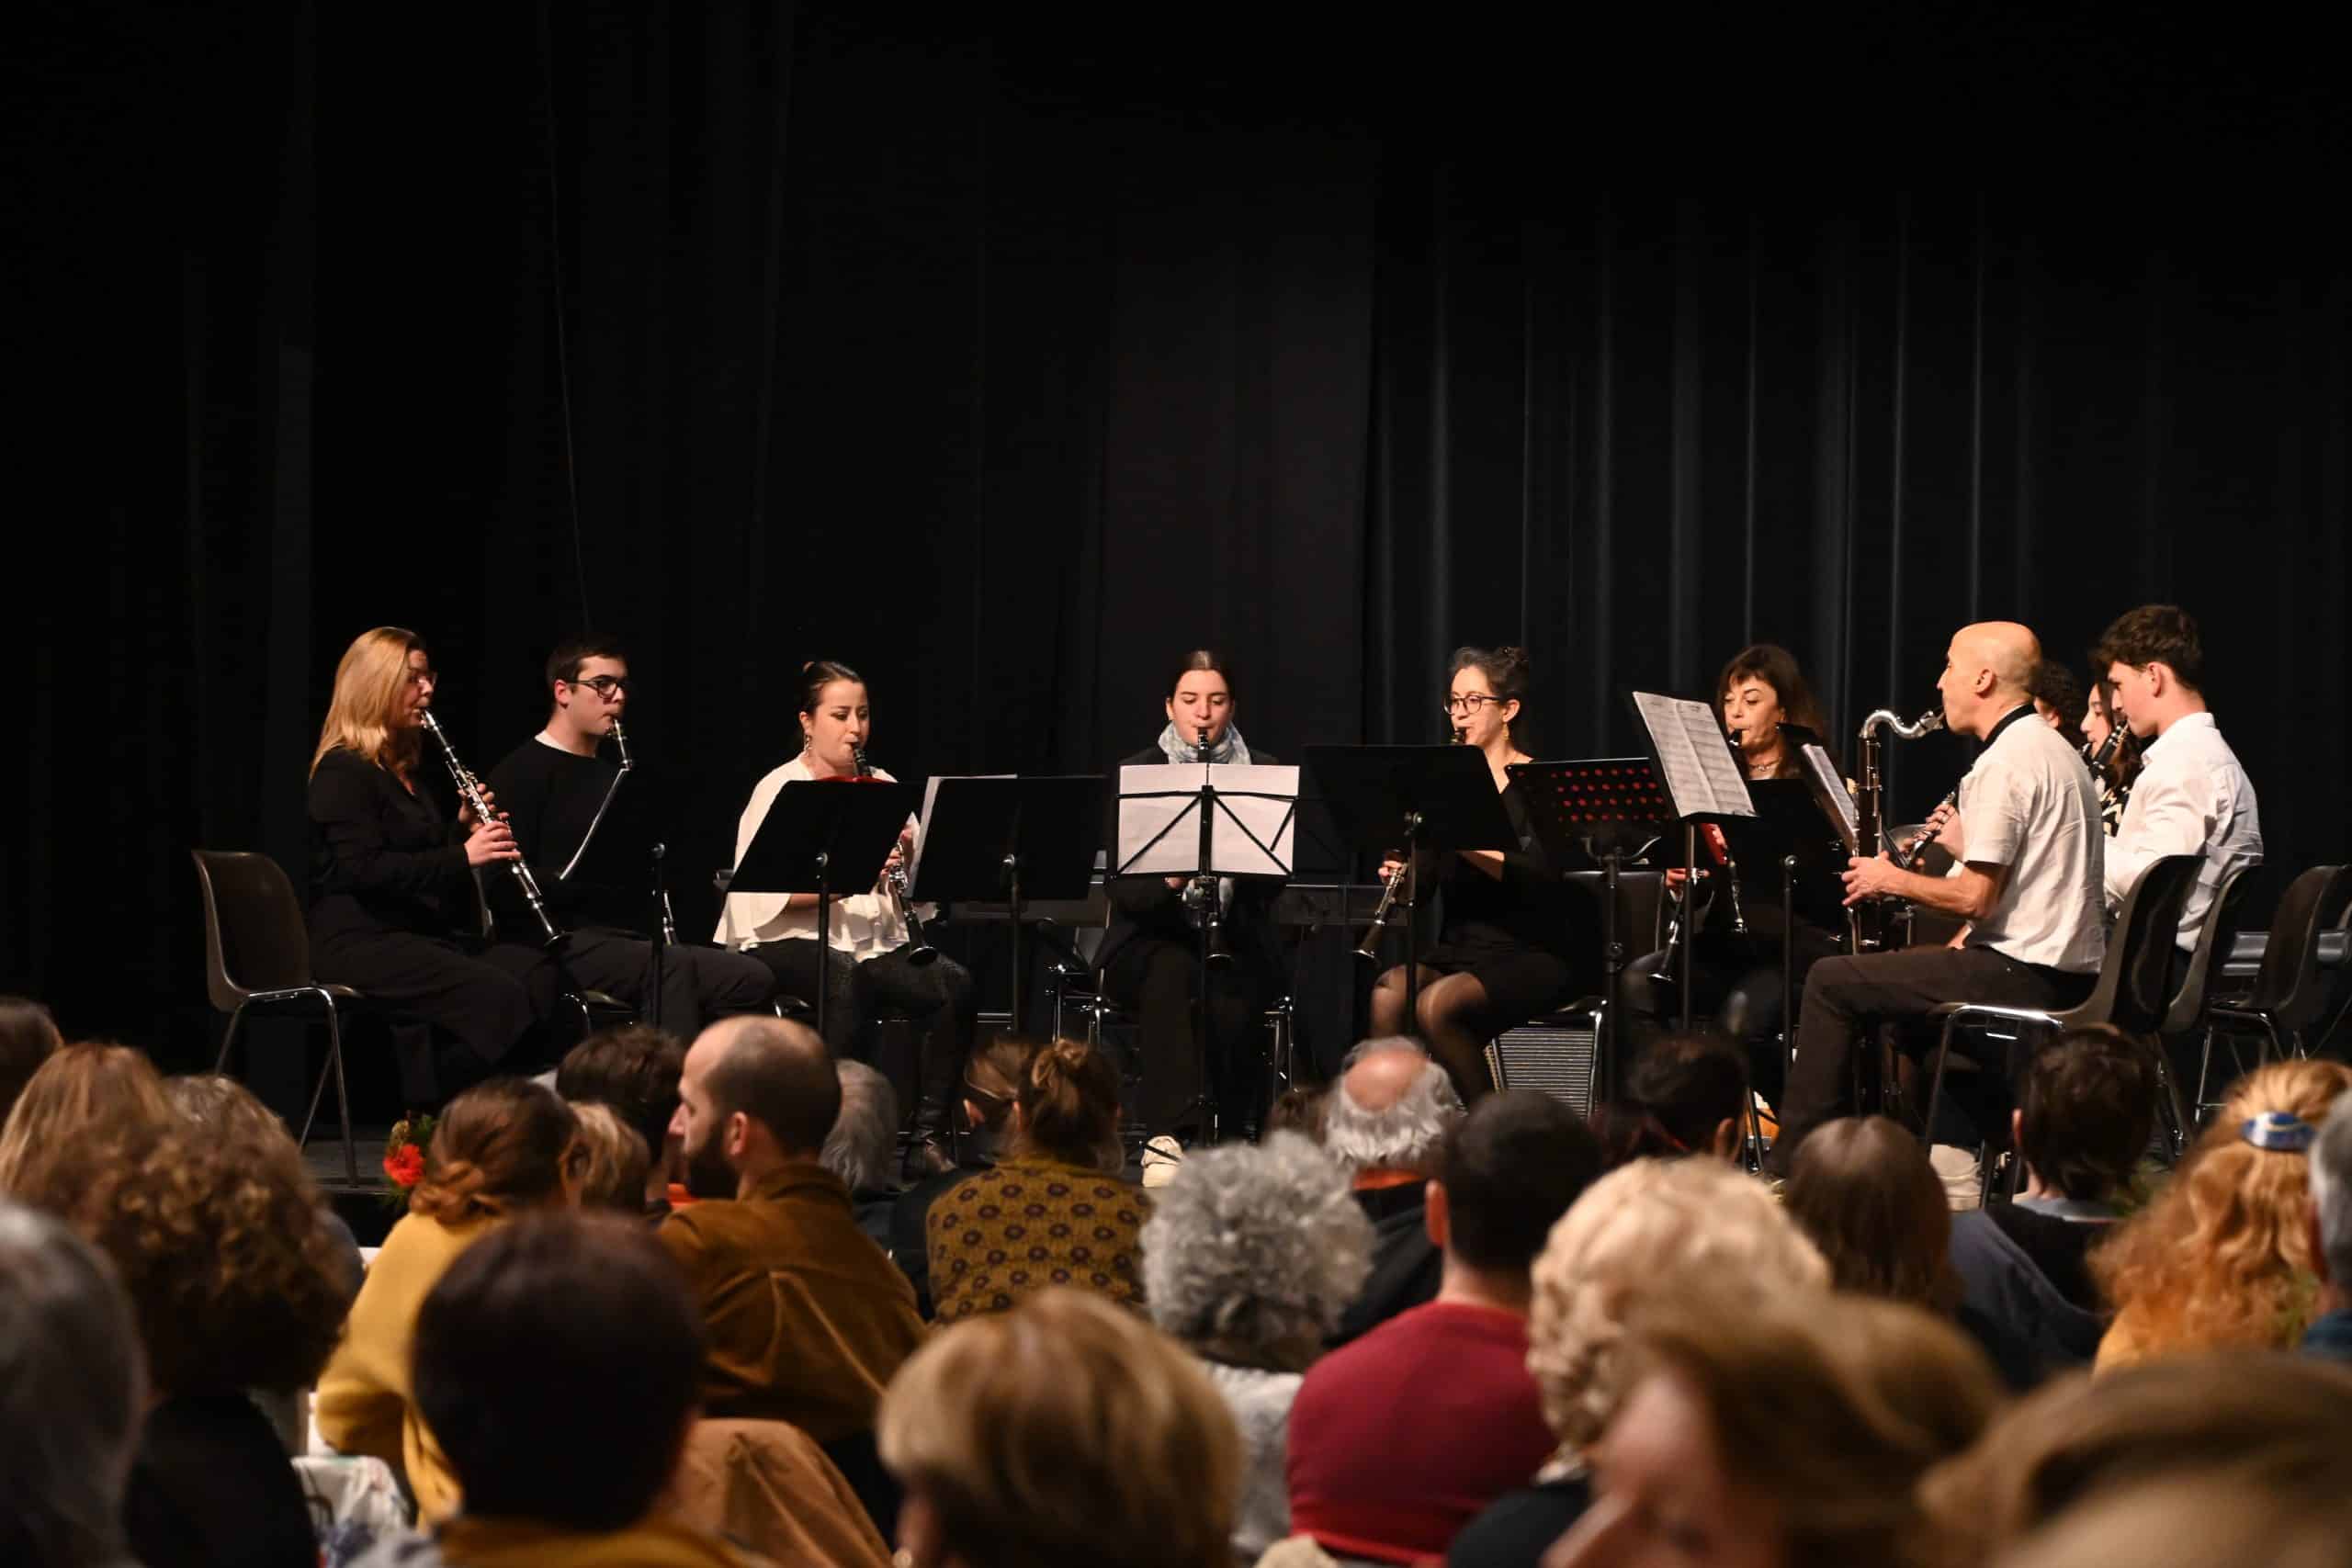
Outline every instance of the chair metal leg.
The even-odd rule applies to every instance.
[[[246,1010],[247,1004],[241,1003],[232,1015],[214,1070],[216,1076],[225,1075],[236,1034]]]
[[[2201,1127],[2205,1107],[2208,1103],[2208,1088],[2213,1047],[2218,1030],[2210,1022],[2204,1032],[2196,1094],[2196,1122]]]
[[[355,1187],[358,1184],[356,1159],[356,1145],[348,1097],[344,1055],[341,1042],[338,1010],[330,998],[328,1005],[328,1021],[330,1039],[329,1066],[334,1076],[338,1102],[338,1109],[347,1180]]]
[[[1957,1016],[1945,1019],[1937,1054],[1921,1134],[1923,1146],[1931,1149],[1941,1088]]]
[[[2165,1048],[2159,1043],[2156,1055],[2157,1100],[2156,1109],[2160,1130],[2164,1137],[2171,1163],[2177,1165],[2185,1152],[2187,1119],[2166,1061]]]
[[[331,1073],[330,1067],[323,1066],[314,1087],[306,1116],[298,1141],[299,1145],[306,1148]],[[331,1058],[334,1048],[332,1043],[337,1032],[331,1021]]]

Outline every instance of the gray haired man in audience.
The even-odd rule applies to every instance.
[[[2314,1305],[2315,1315],[2301,1345],[2304,1353],[2352,1362],[2352,1095],[2340,1096],[2318,1133],[2308,1157],[2308,1179],[2312,1200],[2310,1251],[2321,1285]]]
[[[1355,1200],[1374,1226],[1373,1269],[1363,1290],[1342,1316],[1331,1343],[1344,1344],[1398,1314],[1435,1299],[1442,1273],[1442,1258],[1427,1233],[1424,1219],[1424,1187],[1434,1175],[1448,1134],[1465,1112],[1445,1070],[1412,1040],[1398,1036],[1370,1039],[1352,1048],[1326,1102],[1323,1142],[1326,1152],[1348,1172]]]
[[[888,1078],[876,1067],[853,1060],[840,1060],[834,1065],[841,1093],[841,1107],[820,1154],[820,1162],[849,1188],[859,1227],[887,1251],[890,1249],[890,1223],[899,1192],[892,1181],[894,1146],[899,1118],[897,1098]]]
[[[29,1568],[96,1568],[126,1562],[121,1507],[145,1396],[141,1341],[127,1301],[104,1258],[57,1219],[0,1198],[0,1562]]]

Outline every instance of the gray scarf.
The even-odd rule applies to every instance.
[[[1228,723],[1218,741],[1209,749],[1207,761],[1217,764],[1248,764],[1250,761],[1249,750],[1237,727]],[[1165,726],[1158,739],[1158,745],[1171,764],[1197,763],[1202,761],[1192,741],[1181,735],[1173,721]]]

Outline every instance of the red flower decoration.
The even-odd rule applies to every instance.
[[[388,1154],[382,1164],[387,1175],[399,1188],[413,1189],[421,1179],[425,1165],[423,1152],[413,1145],[406,1145]]]

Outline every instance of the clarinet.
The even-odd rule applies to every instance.
[[[1409,869],[1411,856],[1408,852],[1386,879],[1370,923],[1354,952],[1356,957],[1367,963],[1377,963],[1377,942],[1385,931],[1389,916],[1398,892]],[[1464,742],[1465,731],[1460,728],[1450,728],[1448,744],[1458,745]]]
[[[1222,968],[1232,961],[1222,922],[1220,879],[1212,874],[1195,874],[1183,892],[1182,902],[1194,924],[1205,925],[1207,936],[1206,963]],[[1204,765],[1212,762],[1208,727],[1203,726],[1196,730],[1195,759]]]
[[[914,965],[927,964],[937,957],[936,950],[928,941],[920,917],[911,899],[910,887],[903,863],[885,866],[884,880],[887,892],[908,932],[910,944],[907,953],[908,962]],[[853,748],[853,755],[856,778],[870,779],[874,776],[868,755],[863,748]]]
[[[1939,829],[1930,824],[1917,838],[1892,857],[1894,864],[1899,869],[1907,871],[1912,870],[1921,853],[1939,836]],[[1930,818],[1944,807],[1956,803],[1959,787],[1956,784],[1941,799],[1929,814]]]
[[[664,945],[675,946],[678,941],[671,899],[662,873],[662,863],[666,854],[666,844],[658,842],[650,846],[653,864],[654,889],[661,931]],[[625,774],[632,771],[633,763],[622,721],[616,717],[612,722],[610,733],[617,752],[619,771]]]
[[[422,722],[439,746],[459,795],[480,822],[494,820],[476,776],[462,764],[429,706],[420,711]],[[536,878],[526,862],[519,859],[505,863],[543,931],[545,945],[552,947],[563,942],[565,933],[553,922]]]

